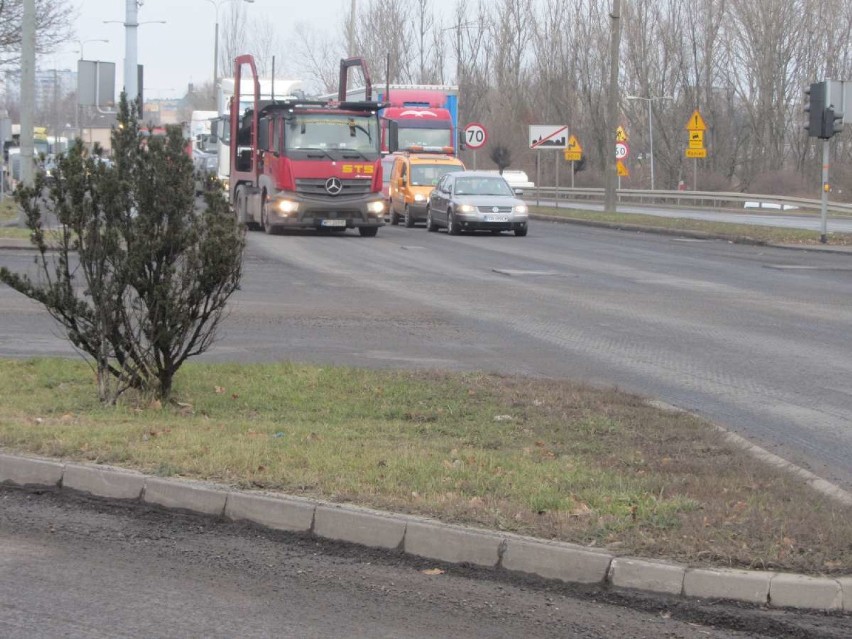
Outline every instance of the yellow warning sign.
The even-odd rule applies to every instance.
[[[619,126],[616,131],[616,142],[628,142],[628,136],[625,130],[622,126]]]
[[[567,146],[564,152],[564,157],[566,161],[580,161],[582,157],[582,148],[579,142],[575,136],[572,134],[569,138]]]
[[[690,117],[685,127],[688,131],[705,131],[707,128],[705,122],[702,117],[698,109],[696,109]]]
[[[688,148],[693,149],[699,149],[704,148],[703,141],[704,140],[696,140],[690,139],[688,143]]]
[[[698,159],[707,157],[707,150],[704,148],[689,148],[685,150],[685,157]]]
[[[620,177],[629,177],[629,171],[626,166],[621,160],[617,160],[617,175]]]
[[[689,140],[691,143],[696,141],[703,144],[704,134],[703,130],[689,130]]]

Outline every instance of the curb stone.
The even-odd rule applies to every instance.
[[[8,482],[19,485],[35,485],[55,487],[59,485],[66,465],[52,461],[34,458],[0,454],[0,484]]]
[[[617,587],[649,591],[673,595],[682,595],[686,569],[684,565],[653,560],[638,559],[623,557],[616,557],[611,563],[608,576],[610,583]]]
[[[279,498],[263,495],[250,494],[238,492],[229,492],[225,506],[224,516],[234,521],[244,520],[265,526],[271,529],[293,532],[307,532],[312,529],[316,504],[305,500],[300,500],[293,498]]]
[[[67,464],[62,479],[62,487],[87,493],[98,497],[135,500],[141,498],[146,479],[144,475],[107,467],[92,467],[73,464]]]
[[[233,520],[247,520],[274,529],[296,532],[312,532],[315,536],[379,548],[403,549],[405,553],[448,563],[461,563],[527,574],[568,583],[595,584],[681,596],[716,598],[774,606],[827,611],[852,612],[852,574],[835,579],[758,571],[692,569],[676,563],[610,555],[604,551],[568,544],[441,523],[433,520],[292,497],[236,491],[226,487],[185,480],[157,478],[121,469],[69,463],[0,453],[0,484],[57,487],[109,498],[141,500],[145,503]]]
[[[807,576],[790,574],[778,574],[773,577],[770,584],[769,599],[774,606],[829,610],[841,610],[843,606],[843,589],[837,580],[825,578],[816,578]]]
[[[406,522],[398,517],[387,516],[389,514],[355,507],[343,506],[317,505],[314,520],[314,534],[324,538],[357,544],[375,548],[396,549],[401,548],[406,532]]]
[[[684,578],[684,595],[688,597],[720,599],[729,599],[763,605],[769,603],[771,581],[777,574],[773,572],[737,570],[733,569],[688,569]]]

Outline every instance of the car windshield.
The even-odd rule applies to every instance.
[[[406,128],[401,125],[398,129],[398,149],[405,149],[418,146],[426,148],[441,148],[453,146],[452,134],[452,130],[448,128],[443,129],[431,128]]]
[[[298,114],[289,120],[285,133],[285,145],[288,150],[299,149],[352,149],[369,152],[378,152],[377,120],[369,115],[362,116],[339,114]]]
[[[502,177],[473,177],[469,178],[458,178],[456,182],[454,191],[456,195],[477,195],[500,196],[514,196],[513,191]]]
[[[450,172],[459,171],[463,170],[462,166],[443,164],[419,164],[411,166],[411,186],[435,186],[443,175]]]

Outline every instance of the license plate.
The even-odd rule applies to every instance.
[[[484,219],[487,222],[508,222],[509,220],[508,215],[486,215]]]
[[[346,219],[325,219],[321,221],[321,226],[326,227],[346,227]]]

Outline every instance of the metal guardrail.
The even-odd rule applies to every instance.
[[[795,210],[806,212],[821,212],[821,200],[815,199],[730,192],[673,191],[629,189],[622,189],[617,191],[618,202],[642,205],[672,206],[676,207],[685,205],[750,212],[760,211],[767,212],[781,212]],[[534,199],[560,202],[593,201],[604,201],[604,188],[535,187],[524,189],[524,199],[530,201]],[[828,214],[852,216],[852,204],[828,201],[827,209]],[[745,207],[746,203],[755,203],[754,207]]]

